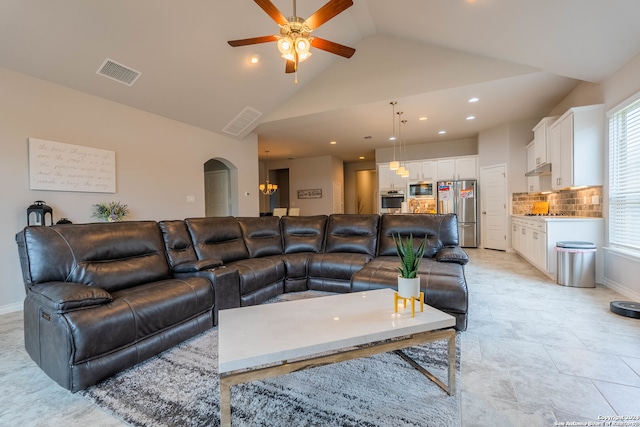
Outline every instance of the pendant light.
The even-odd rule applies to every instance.
[[[406,167],[406,134],[405,129],[407,120],[406,119],[401,121],[402,126],[401,133],[402,136],[401,141],[401,145],[403,152],[402,156],[404,160],[404,163],[405,167],[403,173],[400,175],[404,178],[408,178],[410,174],[409,170]]]
[[[278,188],[278,184],[270,184],[269,180],[268,157],[269,150],[265,150],[266,156],[265,164],[265,168],[266,174],[265,183],[259,185],[259,189],[263,194],[267,195],[271,195],[276,192]]]
[[[400,135],[400,159],[402,159],[402,136],[401,119],[403,112],[399,112],[397,113],[398,117],[398,127]],[[404,175],[406,168],[405,170],[404,162],[399,162],[399,166],[396,172],[397,175],[402,176]]]
[[[396,159],[395,150],[396,152],[396,147],[395,124],[395,107],[398,103],[396,101],[392,101],[391,100],[390,105],[392,105],[392,136],[388,139],[394,142],[394,159],[389,165],[389,169],[392,171],[397,171],[399,167],[399,163]]]

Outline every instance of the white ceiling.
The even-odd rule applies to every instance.
[[[407,120],[405,137],[408,145],[476,136],[479,131],[510,121],[543,117],[582,80],[599,83],[640,52],[639,0],[353,0],[355,5],[314,31],[313,35],[356,48],[356,54],[349,60],[315,49],[311,58],[300,65],[297,86],[292,75],[284,73],[284,60],[279,57],[274,43],[232,48],[225,41],[278,33],[278,27],[252,0],[109,0],[0,0],[0,66],[223,134],[222,129],[247,106],[263,113],[255,132],[259,135],[259,152],[270,149],[270,159],[331,154],[346,161],[356,161],[361,154],[372,161],[374,149],[390,145],[392,99]],[[95,74],[97,69],[107,57],[143,73],[131,88]],[[324,4],[326,0],[298,0],[297,14],[305,19]],[[271,0],[287,16],[293,12],[292,0]],[[261,62],[252,66],[247,60],[251,54],[260,54]],[[472,95],[481,98],[475,105],[466,102]],[[430,118],[423,122],[416,120],[421,114]],[[447,129],[447,135],[437,135],[439,129]],[[472,121],[464,120],[469,114],[477,117]]]

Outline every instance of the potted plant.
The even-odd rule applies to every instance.
[[[417,274],[418,269],[425,251],[426,243],[426,237],[421,243],[417,251],[414,252],[413,239],[412,234],[404,241],[399,233],[397,237],[392,236],[397,250],[397,254],[400,260],[400,267],[398,267],[399,274],[398,279],[398,293],[401,298],[419,298],[420,294],[420,279]]]
[[[98,218],[102,219],[108,222],[120,221],[129,213],[129,209],[127,205],[119,202],[110,202],[108,203],[99,203],[94,205],[94,212],[92,216]]]

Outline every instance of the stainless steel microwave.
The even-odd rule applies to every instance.
[[[431,182],[426,182],[422,181],[420,182],[408,183],[408,197],[413,198],[434,198],[433,183]]]

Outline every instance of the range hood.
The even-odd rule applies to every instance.
[[[526,177],[540,176],[551,175],[551,163],[546,163],[537,167],[533,170],[526,173],[525,174]]]

